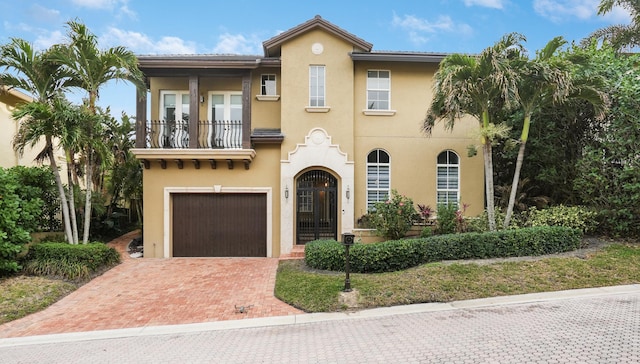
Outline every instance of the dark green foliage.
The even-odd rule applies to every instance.
[[[396,271],[431,262],[447,260],[494,258],[503,257],[543,255],[579,249],[582,235],[580,230],[563,227],[554,227],[542,226],[536,227],[481,233],[470,233],[439,235],[425,238],[406,239],[370,244],[357,244],[350,248],[350,271],[361,273],[370,273]],[[318,269],[340,271],[344,270],[345,248],[341,243],[334,241],[315,241],[307,244],[305,248],[305,261],[308,266]]]
[[[456,212],[458,208],[457,204],[450,203],[448,204],[438,204],[437,211],[437,220],[435,232],[438,234],[451,234],[456,232],[457,221],[456,220]]]
[[[37,217],[41,211],[43,202],[35,192],[35,188],[21,183],[16,173],[0,167],[0,276],[17,271],[21,268],[17,260],[18,255],[22,250],[24,245],[30,241],[30,232],[36,231],[37,225]]]
[[[85,279],[89,278],[91,274],[96,272],[103,268],[113,266],[120,262],[120,256],[116,250],[103,244],[97,242],[93,243],[76,245],[65,243],[58,243],[44,242],[32,246],[26,258],[25,271],[30,274],[54,276],[59,276],[68,279]]]
[[[392,198],[384,202],[376,202],[374,211],[369,212],[371,226],[374,227],[379,235],[389,239],[400,239],[404,237],[406,233],[410,230],[413,223],[418,216],[413,203],[412,199],[399,194],[396,190],[392,190]]]
[[[61,222],[58,216],[60,212],[60,200],[58,193],[54,175],[50,168],[46,167],[31,167],[18,166],[10,168],[10,171],[15,173],[20,185],[25,186],[26,192],[33,196],[38,196],[43,201],[43,205],[37,216],[37,228],[41,231],[59,231],[61,227]]]

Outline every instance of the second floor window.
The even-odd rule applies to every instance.
[[[242,92],[212,92],[210,95],[210,103],[209,120],[220,121],[242,121]]]
[[[316,65],[312,65],[309,69],[309,107],[322,107],[326,106],[325,101],[325,66]]]
[[[276,75],[274,74],[265,74],[261,75],[261,95],[267,95],[271,96],[276,95]]]
[[[369,70],[367,73],[367,110],[390,110],[390,72],[381,70]]]
[[[162,120],[169,121],[183,120],[188,122],[189,118],[189,109],[190,99],[188,91],[161,91],[160,100],[161,98],[160,109],[161,107],[160,114]]]

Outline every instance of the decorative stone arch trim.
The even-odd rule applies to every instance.
[[[287,160],[281,160],[281,191],[288,189],[291,193],[288,199],[282,194],[281,207],[281,254],[290,253],[294,245],[295,201],[295,196],[293,192],[295,187],[295,177],[305,170],[315,167],[330,170],[338,179],[339,186],[338,211],[339,221],[338,234],[352,231],[354,227],[354,206],[353,202],[354,176],[354,162],[348,160],[348,155],[340,149],[339,145],[333,144],[331,138],[323,128],[312,128],[305,138],[305,142],[296,145],[295,149],[289,152]],[[350,198],[347,198],[347,190],[350,190]]]

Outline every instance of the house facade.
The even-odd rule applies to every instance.
[[[148,81],[149,93],[138,95],[135,156],[144,164],[144,257],[221,256],[251,256],[278,257],[291,251],[295,245],[321,238],[340,238],[341,234],[352,232],[358,220],[378,201],[385,201],[393,189],[415,201],[435,208],[438,202],[456,202],[469,204],[468,216],[483,212],[483,161],[481,156],[467,157],[467,146],[478,142],[471,134],[478,122],[470,118],[461,119],[452,132],[438,126],[428,138],[421,131],[421,124],[432,97],[433,77],[444,54],[372,51],[372,44],[317,16],[264,42],[262,56],[219,55],[139,56],[139,64]]]

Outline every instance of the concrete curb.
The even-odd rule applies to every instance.
[[[163,335],[261,327],[304,324],[327,321],[344,320],[383,317],[397,315],[482,308],[509,305],[514,305],[570,299],[596,297],[606,295],[613,295],[635,293],[640,293],[640,284],[580,289],[486,298],[446,303],[430,303],[378,308],[352,312],[317,313],[261,318],[239,320],[219,321],[193,324],[158,326],[70,333],[34,336],[0,339],[0,348],[4,347],[49,344],[147,336]]]

